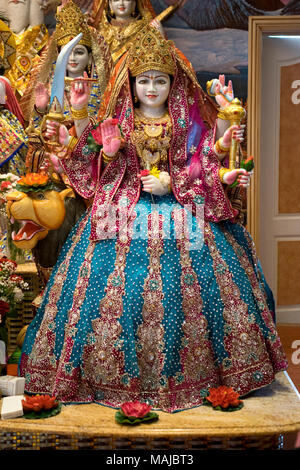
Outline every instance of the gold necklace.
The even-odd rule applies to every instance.
[[[161,118],[152,118],[144,116],[137,108],[135,111],[135,129],[131,136],[131,141],[135,146],[138,154],[141,159],[143,168],[149,169],[160,164],[159,163],[165,164],[168,158],[168,151],[171,134],[172,125],[171,124],[171,120],[167,110]]]
[[[163,129],[163,124],[170,124],[170,119],[168,111],[165,112],[164,115],[159,118],[155,117],[147,117],[142,114],[137,108],[135,112],[138,118],[138,120],[144,127],[144,131],[147,136],[151,138],[159,137],[162,135]]]

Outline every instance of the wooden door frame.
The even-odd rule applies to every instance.
[[[247,125],[248,129],[247,142],[247,153],[254,156],[255,168],[248,194],[247,222],[247,227],[256,245],[259,254],[260,232],[260,228],[259,215],[261,202],[260,197],[260,154],[261,132],[261,99],[262,77],[261,69],[262,67],[262,41],[264,33],[280,34],[287,33],[291,34],[296,33],[300,35],[300,15],[293,15],[289,16],[263,16],[249,17],[248,56],[248,95],[247,104],[248,120]]]

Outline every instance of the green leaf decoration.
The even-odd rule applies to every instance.
[[[158,414],[154,412],[150,412],[142,418],[139,418],[127,416],[120,410],[116,412],[115,417],[117,423],[124,425],[138,425],[145,422],[146,423],[157,421],[159,418]]]
[[[212,407],[213,409],[217,411],[230,412],[237,411],[243,408],[244,404],[242,401],[238,406],[234,407],[222,408],[221,406],[213,407],[212,406],[211,402],[209,402],[206,398],[203,402],[203,405]]]
[[[16,184],[16,190],[17,190],[24,193],[34,192],[47,191],[55,190],[56,186],[52,183],[46,183],[48,184],[40,185],[42,184],[30,185]]]
[[[26,413],[25,412],[23,417],[27,419],[43,419],[51,417],[56,415],[60,413],[61,411],[62,406],[60,402],[57,407],[53,408],[50,410],[42,410],[38,412],[31,411],[31,412]]]
[[[102,148],[102,145],[98,144],[94,139],[91,133],[90,133],[87,139],[87,143],[89,151],[92,152],[99,153]]]
[[[240,165],[240,168],[244,169],[248,172],[252,171],[254,168],[254,161],[252,157],[243,160]],[[238,185],[237,178],[234,183],[233,183],[228,187],[232,188],[236,187]]]
[[[7,362],[7,364],[18,364],[21,356],[21,349],[18,347],[16,347],[16,348],[10,356]]]

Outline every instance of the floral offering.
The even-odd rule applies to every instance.
[[[138,401],[132,402],[126,402],[121,405],[121,409],[115,414],[116,421],[120,424],[135,425],[139,424],[143,422],[152,422],[158,420],[158,414],[154,412],[151,412],[151,406],[146,404],[147,403],[142,403]]]
[[[208,395],[206,396],[205,403],[211,406],[215,409],[225,411],[233,411],[241,409],[243,406],[243,402],[239,398],[239,394],[233,390],[233,388],[225,386],[220,386],[217,388],[211,388]]]
[[[19,181],[19,176],[15,175],[11,173],[6,173],[8,174],[1,174],[0,177],[0,201],[3,206],[6,202],[6,198],[7,194],[13,190],[16,186],[18,179]]]
[[[0,337],[6,344],[7,340],[7,335],[5,323],[6,316],[15,316],[15,310],[16,304],[22,301],[25,293],[22,291],[28,290],[29,287],[22,277],[16,274],[17,263],[16,262],[5,257],[1,257],[0,260]]]
[[[56,415],[60,412],[61,408],[61,404],[57,401],[55,397],[48,395],[39,395],[31,396],[25,395],[25,397],[22,401],[22,404],[24,413],[24,417],[28,419],[34,419],[45,418]]]

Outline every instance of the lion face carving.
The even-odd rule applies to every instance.
[[[47,237],[49,231],[58,229],[64,221],[66,214],[65,204],[64,201],[66,197],[75,197],[74,192],[71,188],[67,188],[60,191],[41,185],[26,185],[22,188],[19,184],[17,189],[7,195],[7,200],[6,211],[13,228],[12,235],[12,242],[20,249],[33,249],[39,241]]]

